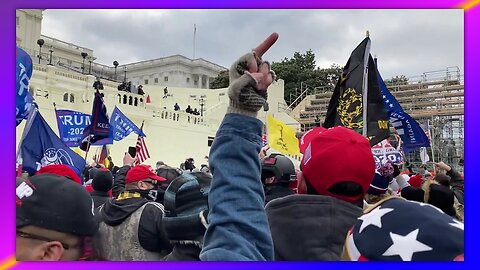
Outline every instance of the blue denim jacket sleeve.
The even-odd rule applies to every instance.
[[[262,122],[255,118],[238,114],[227,114],[224,119],[218,131],[210,152],[209,161],[214,174],[208,199],[209,205],[209,226],[204,237],[204,245],[199,258],[204,261],[218,261],[273,260],[273,243],[264,206],[264,194],[261,182],[261,169],[258,154],[261,147],[261,140]]]

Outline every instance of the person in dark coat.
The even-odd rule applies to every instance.
[[[299,184],[298,189],[299,195],[291,195],[270,201],[266,206],[266,210],[272,235],[274,246],[275,260],[298,261],[335,261],[341,259],[343,246],[348,230],[362,213],[363,199],[369,187],[375,173],[375,163],[368,140],[353,130],[343,127],[335,127],[326,130],[309,139],[301,164],[302,171],[297,175]]]
[[[296,173],[294,165],[292,161],[287,157],[281,154],[272,154],[261,159],[262,173],[262,182],[264,186],[265,198],[265,205],[272,200],[294,194],[294,191],[290,187],[290,183],[296,180]]]
[[[111,196],[109,192],[112,188],[113,184],[113,175],[109,170],[105,169],[99,169],[93,177],[92,183],[91,185],[93,190],[90,194],[94,202],[94,206],[96,209],[103,204],[109,200]]]
[[[203,240],[205,232],[208,227],[207,219],[208,211],[208,197],[212,176],[202,172],[197,172],[193,173],[185,173],[174,179],[165,192],[165,197],[164,201],[165,209],[165,215],[163,219],[164,228],[170,241],[173,246],[172,252],[164,258],[167,261],[200,261],[199,255],[203,245]]]
[[[157,202],[158,186],[166,179],[157,176],[151,167],[146,165],[138,165],[128,169],[125,179],[125,190],[113,199],[108,201],[100,207],[98,216],[100,221],[99,234],[95,239],[95,244],[101,257],[107,260],[122,261],[147,261],[160,260],[172,251],[172,248],[164,230],[162,221],[164,213],[164,209],[163,205]]]

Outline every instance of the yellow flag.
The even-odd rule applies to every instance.
[[[76,148],[72,148],[73,151],[79,155],[83,157],[85,154],[85,152],[78,147],[74,147]]]
[[[290,127],[278,120],[267,114],[267,122],[268,136],[269,146],[274,149],[284,154],[299,155],[299,142],[294,129]]]

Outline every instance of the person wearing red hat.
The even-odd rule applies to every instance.
[[[275,260],[300,261],[312,260],[325,261],[340,260],[345,236],[349,229],[358,217],[362,215],[363,199],[369,188],[375,173],[375,163],[368,140],[353,130],[341,126],[322,130],[318,128],[304,136],[300,142],[304,153],[297,178],[299,183],[298,190],[300,194],[296,194],[273,200],[266,205],[266,210],[274,244]],[[287,232],[295,232],[294,236]]]
[[[149,261],[160,260],[165,256],[171,252],[172,248],[162,225],[162,221],[164,213],[164,206],[156,201],[160,183],[166,181],[166,179],[158,176],[150,166],[146,165],[137,165],[129,169],[126,175],[125,182],[125,191],[121,192],[116,198],[108,201],[100,207],[98,217],[100,221],[99,234],[95,239],[96,246],[101,257],[107,260],[120,261]]]
[[[63,164],[53,164],[42,167],[38,170],[36,174],[43,174],[48,173],[63,176],[81,185],[82,185],[82,181],[80,177],[67,165]]]

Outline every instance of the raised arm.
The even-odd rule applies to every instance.
[[[261,148],[262,122],[256,119],[257,112],[265,104],[267,96],[266,88],[272,83],[274,76],[269,64],[261,60],[262,55],[271,47],[278,37],[275,32],[250,53],[243,56],[233,64],[230,70],[230,81],[229,92],[230,104],[226,115],[217,133],[209,155],[210,167],[213,173],[213,178],[209,198],[209,213],[208,217],[209,225],[205,235],[204,246],[200,255],[201,260],[231,261],[250,260],[273,260],[273,244],[267,218],[264,208],[264,198],[258,154]]]

